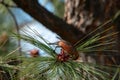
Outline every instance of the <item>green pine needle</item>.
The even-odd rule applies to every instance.
[[[35,46],[41,49],[46,52],[49,56],[41,56],[33,58],[34,57],[20,57],[21,60],[22,58],[23,63],[18,66],[20,71],[19,74],[19,78],[21,78],[29,80],[65,80],[83,80],[81,79],[88,80],[109,80],[110,76],[110,75],[107,71],[103,71],[103,68],[106,66],[99,66],[94,64],[90,64],[82,62],[80,62],[73,60],[68,60],[64,62],[58,61],[57,58],[57,54],[55,53],[53,48],[48,44],[50,42],[46,40],[38,33],[39,32],[33,30],[30,28],[29,28],[34,34],[35,32],[36,37],[31,36],[29,33],[29,31],[23,30],[24,34],[22,35],[14,34],[14,36],[27,42],[30,43]],[[116,50],[109,49],[115,44],[115,38],[112,38],[103,42],[99,41],[102,39],[107,39],[117,34],[118,34],[118,32],[114,32],[107,35],[101,36],[102,35],[107,32],[113,29],[113,27],[110,27],[101,32],[96,34],[87,40],[79,44],[78,43],[74,44],[78,46],[74,47],[79,51],[84,52],[96,52],[103,51],[112,52],[116,52]],[[109,23],[111,20],[107,22],[103,24],[103,25],[96,29],[88,35],[95,33],[98,29],[102,28],[105,24]],[[38,37],[40,37],[38,38],[45,42],[44,43],[34,38]],[[80,40],[81,42],[84,38]],[[108,46],[110,47],[105,47]]]

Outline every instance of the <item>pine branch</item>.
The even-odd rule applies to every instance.
[[[42,23],[42,24],[52,31],[56,33],[60,36],[65,40],[71,43],[76,43],[74,42],[78,41],[78,35],[81,34],[79,35],[83,36],[83,33],[78,30],[71,25],[67,24],[66,22],[54,15],[48,11],[38,3],[38,0],[13,0],[17,5],[17,6],[21,8],[35,19]]]

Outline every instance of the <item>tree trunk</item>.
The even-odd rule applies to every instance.
[[[120,5],[119,0],[113,0],[115,1],[111,0],[65,0],[65,11],[64,18],[67,23],[72,25],[77,28],[84,33],[87,34],[94,30],[95,29],[101,24],[107,20],[113,17],[118,10],[120,9]],[[100,55],[96,55],[97,57],[96,56],[96,61],[103,64],[120,64],[119,61],[119,59],[120,53],[114,53],[114,55],[108,56],[109,55],[104,55],[105,53],[101,52],[103,53],[97,53]],[[112,32],[115,32],[119,29],[117,29],[120,24],[118,26],[118,22],[114,24],[109,24],[106,26],[105,26],[98,31],[102,31],[108,26],[114,26],[114,28],[110,31],[103,34],[106,35]],[[120,46],[119,44],[116,44],[114,47],[114,49],[116,49]],[[115,39],[117,43],[119,43],[120,43],[120,42],[119,42],[117,42],[117,38]],[[106,39],[102,40],[102,41],[106,41],[104,40]],[[119,41],[119,38],[118,40]]]

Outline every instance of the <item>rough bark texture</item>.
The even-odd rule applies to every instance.
[[[65,13],[64,17],[67,23],[72,25],[78,28],[84,33],[86,33],[86,34],[91,32],[92,31],[96,28],[97,28],[97,26],[109,19],[113,17],[118,10],[120,10],[120,5],[119,0],[113,0],[115,1],[111,0],[65,0]],[[120,52],[119,54],[115,53],[112,54],[115,54],[110,56],[106,55],[103,55],[103,53],[98,53],[97,58],[96,56],[96,61],[103,64],[105,63],[110,64],[120,64],[119,61]],[[106,35],[112,32],[115,32],[119,29],[117,29],[120,25],[118,25],[118,22],[114,24],[109,24],[106,26],[105,26],[98,31],[98,32],[101,31],[105,30],[107,26],[114,26],[114,28],[110,31],[103,34],[104,35]],[[112,49],[115,49],[120,47],[119,43],[120,43],[119,41],[117,42],[117,39],[115,39],[117,43]],[[107,39],[104,39],[100,41],[104,41]],[[118,38],[120,36],[119,34]],[[111,38],[106,38],[109,39]],[[114,37],[116,37],[115,35]],[[110,54],[109,52],[108,54]]]
[[[78,40],[80,36],[79,34],[81,34],[82,37],[83,35],[83,33],[78,30],[71,25],[67,24],[66,22],[59,18],[55,16],[51,13],[49,12],[43,7],[38,3],[38,0],[13,0],[18,6],[19,7],[21,8],[35,19],[42,23],[42,24],[52,31],[56,33],[60,36],[65,40],[73,44]]]
[[[92,30],[97,26],[109,19],[120,9],[120,8],[119,4],[120,6],[119,0],[94,0],[90,1],[92,0],[65,0],[65,16],[64,14],[65,19],[67,22],[68,23],[73,25],[81,30],[81,31],[86,32],[88,31],[85,29],[92,29]],[[93,26],[95,27],[90,27]]]

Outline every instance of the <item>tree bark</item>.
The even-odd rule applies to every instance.
[[[84,33],[88,34],[89,33],[95,29],[101,24],[106,21],[112,18],[119,9],[120,11],[120,5],[119,0],[113,0],[115,1],[111,0],[65,0],[65,13],[64,17],[66,22],[69,24],[70,24],[74,26]],[[120,64],[119,61],[118,56],[120,56],[120,52],[118,53],[107,53],[112,56],[105,55],[108,54],[103,52],[101,54],[101,52],[97,54],[94,58],[98,63],[105,64]],[[114,24],[109,24],[103,27],[99,30],[98,29],[98,34],[100,31],[104,31],[107,28],[111,26],[114,26],[114,28],[108,32],[104,33],[103,36],[106,35],[107,35],[112,32],[116,32],[118,29],[116,28],[120,26],[119,24],[119,26]],[[116,49],[119,51],[119,49],[117,49],[120,46],[120,44],[116,44],[112,49]],[[101,40],[101,42],[103,42],[110,39],[111,37],[109,38]],[[116,38],[115,41],[118,43],[120,43],[119,40],[119,38]],[[112,37],[116,37],[117,36],[112,36]],[[93,35],[96,34],[95,32]],[[116,40],[118,39],[118,41]],[[118,25],[118,22],[117,23]],[[120,34],[119,35],[120,37]],[[111,55],[112,54],[114,55]]]
[[[120,6],[119,0],[94,0],[90,1],[92,0],[65,0],[65,13],[64,17],[66,22],[69,24],[73,25],[78,28],[83,32],[89,32],[96,28],[99,25],[107,20],[108,20],[114,16],[116,12],[120,9],[120,8],[119,4]]]
[[[38,3],[38,0],[13,0],[17,5],[17,6],[21,8],[35,19],[39,21],[41,23],[46,27],[52,31],[56,33],[60,36],[63,37],[61,38],[71,43],[72,44],[73,44],[79,40],[79,38],[83,36],[84,34],[77,29],[71,25],[68,24],[64,21],[56,16],[49,12],[43,7]]]

